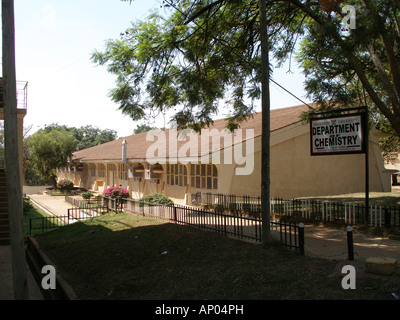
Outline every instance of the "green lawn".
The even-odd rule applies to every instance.
[[[23,217],[23,222],[24,232],[25,236],[29,235],[29,222],[30,218],[35,218],[46,217],[51,216],[35,205],[31,202],[30,202],[28,198],[24,198],[23,200],[24,204]]]
[[[25,237],[29,235],[33,235],[41,233],[45,230],[49,230],[53,228],[57,228],[62,225],[67,224],[58,219],[54,216],[47,213],[43,210],[31,202],[28,198],[24,198],[23,222],[23,226],[24,232]],[[30,225],[32,226],[32,230],[30,230]],[[42,218],[48,218],[44,220]]]
[[[391,292],[400,293],[400,276],[398,271],[391,277],[367,274],[359,262],[333,261],[303,256],[277,245],[265,249],[260,245],[235,240],[216,233],[201,231],[190,227],[157,221],[137,215],[124,213],[110,213],[82,222],[78,222],[59,229],[35,236],[41,248],[55,264],[57,270],[74,289],[79,299],[145,299],[166,300],[170,299],[195,300],[232,300],[304,299],[308,300],[331,299],[384,299],[393,300]],[[355,265],[357,272],[357,290],[344,290],[341,285],[342,278],[341,267],[345,264]]]

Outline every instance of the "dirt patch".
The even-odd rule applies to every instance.
[[[347,233],[344,226],[339,227],[320,225],[315,225],[309,224],[305,226],[305,254],[311,256],[324,258],[332,260],[348,260]],[[373,256],[388,257],[396,258],[400,262],[400,240],[391,239],[387,236],[377,236],[370,233],[363,229],[353,227],[354,259],[364,261],[369,257]]]

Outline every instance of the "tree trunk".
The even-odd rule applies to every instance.
[[[270,164],[270,105],[269,82],[269,58],[268,39],[266,17],[266,5],[265,0],[259,0],[260,24],[261,58],[261,66],[262,78],[261,82],[262,92],[261,96],[262,112],[262,134],[261,175],[261,200],[262,222],[262,242],[264,246],[270,243]]]
[[[49,177],[51,180],[55,191],[57,188],[57,177],[53,176],[49,176]]]
[[[28,299],[27,276],[27,269],[23,229],[23,216],[22,189],[20,175],[18,151],[17,112],[16,89],[15,60],[14,13],[14,5],[13,0],[2,0],[3,54],[3,76],[4,98],[4,117],[5,139],[5,155],[8,201],[10,232],[11,251],[13,272],[14,292],[15,299],[19,300],[24,299]]]

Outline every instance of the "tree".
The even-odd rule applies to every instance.
[[[64,130],[73,134],[73,135],[78,141],[77,150],[80,150],[115,140],[117,137],[117,133],[115,130],[107,129],[102,130],[96,127],[89,125],[78,128],[74,127],[68,127],[64,125],[60,125],[56,123],[54,123],[47,126],[43,129],[46,132],[50,132],[53,130]]]
[[[113,130],[109,129],[102,130],[98,128],[89,125],[80,127],[81,128],[69,127],[53,123],[43,128],[38,132],[50,133],[53,131],[62,131],[72,135],[77,141],[76,148],[70,152],[87,148],[111,141],[117,139],[117,132]],[[40,165],[38,167],[32,158],[31,151],[32,142],[31,142],[33,135],[24,138],[24,164],[25,178],[28,185],[45,185],[49,183],[54,184],[54,178],[51,176],[44,175]],[[1,144],[0,146],[0,153],[1,151]]]
[[[115,140],[117,137],[117,132],[110,129],[106,129],[102,130],[93,126],[87,125],[88,126],[83,126],[79,128],[71,128],[70,130],[78,141],[77,149],[80,150]]]
[[[230,107],[231,113],[228,119],[228,128],[234,129],[254,111],[254,102],[260,98],[261,65],[259,39],[260,30],[258,1],[227,0],[216,0],[212,2],[184,0],[186,1],[163,1],[174,8],[169,17],[165,18],[155,12],[145,21],[136,22],[122,34],[120,39],[107,41],[104,52],[95,51],[92,55],[92,61],[100,65],[108,65],[108,71],[117,76],[117,86],[109,92],[111,99],[120,105],[120,110],[136,121],[147,117],[156,112],[175,111],[172,119],[180,129],[188,127],[198,131],[212,122],[212,116],[218,113],[219,101],[228,96],[227,103]],[[272,2],[268,8],[268,18],[269,32],[271,41],[270,46],[278,55],[283,55],[288,46],[278,35],[282,32],[290,33],[294,31],[298,17],[292,14],[296,8],[287,3]]]
[[[133,133],[136,134],[144,132],[147,132],[152,130],[156,130],[158,128],[152,127],[146,124],[141,124],[143,125],[138,125],[137,128],[135,128]]]
[[[266,18],[266,8],[264,0],[259,0],[260,23],[261,61],[261,96],[262,118],[262,126],[261,163],[261,201],[262,223],[262,241],[265,246],[271,242],[270,236],[270,104],[269,81],[270,78],[269,73],[269,43]]]
[[[56,187],[57,182],[56,177],[56,168],[61,167],[66,167],[68,159],[76,148],[78,142],[71,133],[64,130],[52,130],[48,133],[43,130],[40,130],[32,135],[28,143],[28,146],[30,150],[30,157],[33,164],[44,177],[52,181],[53,186]]]
[[[229,124],[235,127],[253,111],[254,101],[260,98],[260,56],[258,6],[256,0],[217,0],[204,2],[199,0],[171,1],[162,2],[174,9],[167,19],[155,13],[145,21],[137,21],[121,35],[121,39],[108,41],[104,52],[95,51],[91,57],[94,62],[101,65],[108,65],[108,71],[117,76],[117,87],[110,91],[111,99],[120,104],[121,111],[137,120],[156,110],[177,109],[173,120],[181,127],[190,126],[197,129],[212,122],[212,115],[218,112],[218,101],[228,95],[232,112]],[[399,102],[400,84],[399,42],[400,36],[400,6],[397,0],[322,0],[316,1],[294,0],[266,0],[271,52],[279,65],[293,54],[297,40],[303,38],[298,58],[307,76],[306,89],[313,100],[319,102],[322,109],[327,107],[326,100],[345,106],[370,104],[371,112],[381,112],[389,122],[398,136],[400,136],[400,106]],[[356,28],[343,31],[342,21],[347,18],[348,12],[342,11],[345,5],[352,5],[356,14]]]
[[[396,0],[383,1],[379,0],[350,0],[340,5],[341,1],[330,1],[331,6],[324,6],[325,11],[302,1],[295,0],[290,1],[309,17],[304,24],[307,33],[303,40],[297,57],[307,77],[305,87],[311,98],[320,104],[322,108],[329,108],[333,105],[352,106],[368,105],[374,119],[381,118],[375,114],[380,113],[387,119],[397,136],[400,137],[400,13],[400,3]],[[343,19],[349,19],[350,10],[354,11],[354,29],[343,27]],[[351,5],[345,12],[344,5]]]

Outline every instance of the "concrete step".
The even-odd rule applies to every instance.
[[[10,238],[10,234],[9,230],[5,230],[7,231],[0,231],[0,239],[8,239]]]
[[[4,169],[0,169],[0,246],[3,246],[10,245],[10,236],[9,225],[8,204],[8,199],[6,182],[6,178],[5,174]]]
[[[10,245],[10,240],[9,238],[7,239],[0,239],[0,246],[5,246]]]
[[[9,225],[9,219],[0,219],[0,226],[3,226],[1,227],[6,226],[8,227]]]
[[[7,215],[3,214],[0,214],[0,226],[9,225],[9,218],[7,213]]]

